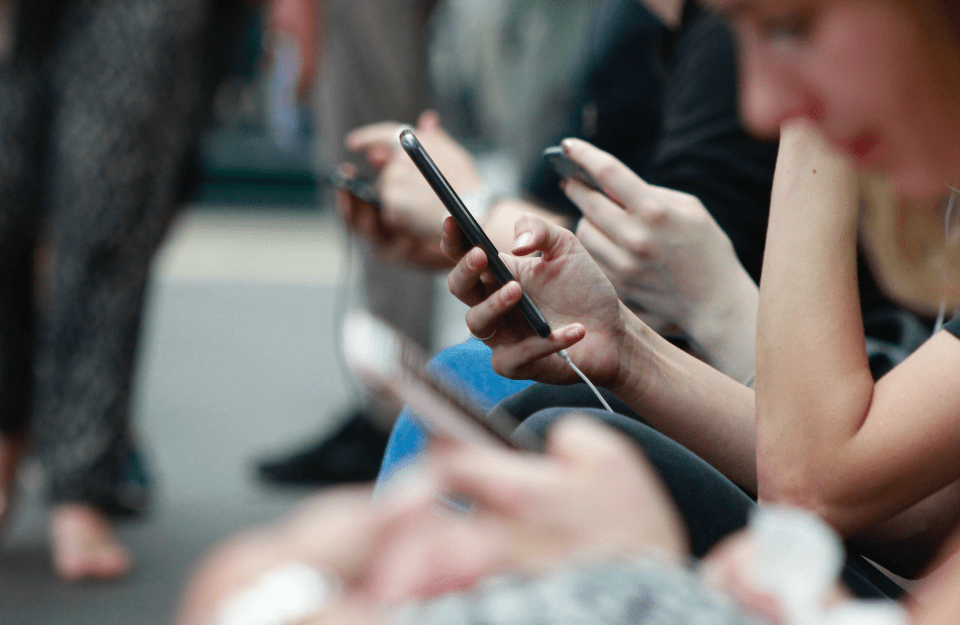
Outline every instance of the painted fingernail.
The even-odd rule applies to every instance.
[[[526,247],[528,245],[533,241],[533,234],[529,232],[524,232],[519,235],[515,240],[514,245],[514,249]]]

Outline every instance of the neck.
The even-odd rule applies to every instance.
[[[679,28],[683,12],[684,0],[640,0],[643,5],[663,22],[669,29],[674,29]]]

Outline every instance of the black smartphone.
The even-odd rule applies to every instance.
[[[580,165],[573,161],[560,146],[550,146],[541,153],[561,179],[571,178],[575,179],[592,189],[603,193],[602,188],[595,178]]]
[[[444,177],[411,130],[405,129],[400,135],[400,143],[455,220],[471,245],[482,248],[487,255],[489,267],[497,279],[503,284],[517,280],[500,257],[498,251]],[[546,338],[551,334],[551,328],[528,294],[524,291],[518,304],[518,308],[539,337]]]
[[[463,392],[427,367],[428,356],[416,343],[382,321],[364,312],[353,312],[346,318],[343,329],[343,344],[346,360],[351,370],[367,388],[381,396],[394,400],[395,404],[409,406],[420,423],[431,433],[438,433],[466,443],[501,446],[530,451],[543,451],[543,438],[531,430],[516,430],[520,423],[507,411],[496,407],[486,414]]]
[[[328,181],[335,187],[345,191],[351,195],[362,201],[377,207],[381,207],[381,201],[378,193],[372,183],[360,177],[350,177],[342,175],[338,171],[327,175]]]

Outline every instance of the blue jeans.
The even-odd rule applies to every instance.
[[[483,410],[489,410],[497,403],[531,385],[532,381],[517,381],[506,379],[494,373],[490,364],[491,350],[475,339],[470,339],[462,344],[445,349],[432,359],[429,366],[431,371],[441,376],[469,397]],[[428,442],[426,433],[410,409],[404,409],[393,427],[377,481],[377,490],[381,489],[396,473],[419,457]]]

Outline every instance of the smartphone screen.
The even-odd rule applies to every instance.
[[[489,268],[502,285],[517,280],[500,257],[498,251],[426,152],[412,131],[405,129],[400,135],[400,143],[457,223],[471,245],[482,248],[487,255]],[[548,338],[552,329],[525,290],[517,307],[540,338]]]

